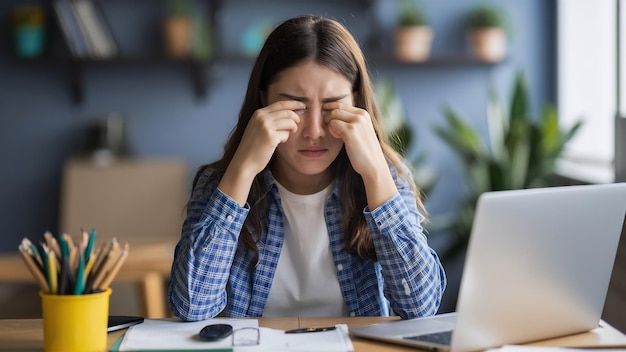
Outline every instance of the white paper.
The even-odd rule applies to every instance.
[[[280,352],[284,351],[295,352],[321,352],[326,351],[341,352],[354,351],[353,346],[348,333],[348,328],[346,324],[336,324],[336,329],[327,331],[306,333],[285,334],[283,330],[278,330],[261,327],[261,343],[257,346],[246,346],[236,347],[233,351],[240,352]]]
[[[210,342],[203,340],[198,336],[198,332],[205,326],[210,324],[223,323],[232,325],[234,330],[246,327],[258,327],[258,319],[214,319],[196,322],[184,322],[173,319],[145,319],[144,323],[130,327],[126,333],[119,347],[119,351],[148,351],[171,350],[195,350],[232,349],[236,352],[278,352],[285,351],[308,352],[328,351],[337,352],[346,352],[354,350],[346,324],[335,325],[337,329],[321,332],[287,334],[282,330],[260,327],[260,344],[253,346],[238,346],[232,347],[232,339],[228,338],[214,342]]]
[[[216,319],[193,322],[184,322],[174,319],[145,319],[143,323],[130,327],[125,334],[119,349],[119,351],[173,350],[197,350],[228,349],[232,348],[232,340],[228,338],[218,341],[213,342],[202,340],[197,333],[206,325],[219,323],[232,325],[234,330],[245,327],[258,327],[258,320],[252,319]]]

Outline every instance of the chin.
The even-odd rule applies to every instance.
[[[300,173],[305,176],[315,176],[323,174],[326,170],[327,169],[321,169],[323,170],[317,169],[306,169],[304,170],[299,170]]]
[[[299,168],[298,171],[299,172],[304,175],[309,176],[313,176],[320,175],[327,171],[330,166],[330,164],[323,163],[325,164],[323,165],[309,165],[306,167]]]

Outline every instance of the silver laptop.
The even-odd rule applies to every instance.
[[[350,329],[351,335],[432,350],[473,351],[510,344],[518,344],[588,331],[598,326],[603,308],[619,240],[626,213],[626,182],[600,185],[568,186],[493,192],[485,193],[479,198],[462,277],[456,312],[431,317],[389,322]]]

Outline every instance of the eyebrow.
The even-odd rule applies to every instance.
[[[282,93],[278,94],[285,98],[292,100],[300,101],[301,102],[306,103],[310,100],[306,97],[302,97],[294,96],[288,94]],[[336,102],[348,96],[350,94],[345,94],[345,95],[333,97],[322,99],[322,103]]]

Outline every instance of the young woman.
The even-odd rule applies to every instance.
[[[176,317],[190,321],[208,319],[218,315],[232,317],[307,316],[366,316],[389,315],[389,308],[403,319],[436,314],[446,283],[445,274],[436,253],[429,247],[421,225],[426,212],[404,161],[384,140],[372,87],[363,55],[352,35],[337,21],[306,15],[285,21],[269,35],[255,63],[237,124],[226,145],[222,159],[201,168],[197,173],[180,240],[176,248],[167,302]]]

